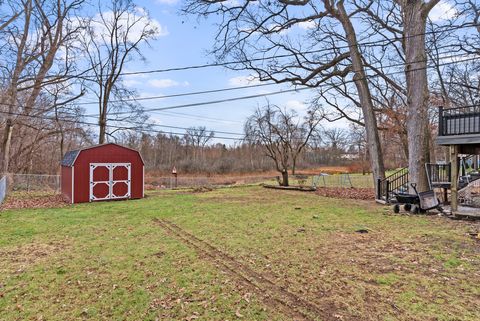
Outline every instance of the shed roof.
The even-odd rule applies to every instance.
[[[101,144],[70,151],[67,152],[64,156],[61,162],[61,165],[64,166],[72,167],[81,151],[100,147],[108,145],[113,145],[126,149],[136,152],[139,155],[142,162],[144,165],[144,161],[139,151],[136,150],[128,147],[122,146],[118,144],[112,143],[104,143],[106,144]]]
[[[73,166],[74,163],[77,157],[80,152],[80,150],[71,150],[73,151],[68,151],[64,156],[61,163],[62,166],[69,166],[69,167]]]

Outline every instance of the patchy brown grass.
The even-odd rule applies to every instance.
[[[0,310],[4,319],[91,320],[312,320],[400,320],[404,321],[455,320],[476,321],[480,319],[478,304],[480,300],[480,243],[469,234],[480,229],[480,223],[452,221],[444,217],[393,215],[388,207],[378,206],[371,201],[326,198],[310,193],[270,190],[259,187],[240,187],[197,193],[182,191],[157,191],[145,200],[88,204],[59,209],[5,211],[0,217],[0,256],[5,257],[0,275]],[[27,268],[16,274],[16,256]],[[40,248],[31,248],[32,244],[41,244]],[[60,247],[68,242],[67,251]]]
[[[66,249],[64,244],[51,242],[52,243],[30,243],[10,248],[0,248],[0,271],[3,273],[12,273],[17,274],[21,273],[25,270],[43,260],[47,260],[49,256],[56,254]]]

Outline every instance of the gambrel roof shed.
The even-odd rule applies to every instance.
[[[78,203],[105,200],[142,198],[144,195],[144,162],[139,152],[136,150],[112,143],[109,143],[67,152],[64,156],[61,163],[61,187],[64,198],[71,203]]]

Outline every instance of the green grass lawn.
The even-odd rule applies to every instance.
[[[323,198],[314,194],[263,189],[257,186],[220,189],[204,193],[193,193],[186,191],[164,191],[151,194],[145,200],[88,204],[58,209],[0,211],[0,320],[290,320],[303,318],[309,320],[480,320],[480,243],[469,236],[467,232],[479,226],[437,217],[393,215],[383,207],[364,202]],[[176,234],[157,223],[156,219],[175,224],[182,233]],[[291,308],[287,303],[300,299],[300,308]],[[360,229],[366,229],[369,233],[356,233]]]

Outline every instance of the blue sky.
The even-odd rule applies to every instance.
[[[211,18],[198,22],[196,17],[187,17],[179,15],[179,3],[172,0],[162,0],[158,1],[136,1],[138,5],[147,9],[151,15],[161,26],[162,34],[148,46],[142,46],[142,52],[147,62],[135,61],[128,64],[125,71],[129,72],[206,64],[214,62],[214,58],[206,53],[212,46],[216,28]],[[125,84],[132,88],[136,89],[140,97],[167,95],[248,85],[257,83],[248,81],[249,71],[232,71],[222,67],[209,68],[131,76],[125,77]],[[239,133],[243,133],[243,122],[258,107],[266,104],[266,97],[234,102],[196,107],[177,109],[166,112],[152,113],[149,118],[159,124],[184,127],[199,126],[205,126],[209,129]],[[264,87],[245,89],[201,95],[153,100],[141,102],[145,108],[154,108],[236,97],[276,91],[291,88],[286,85],[273,85]],[[287,93],[275,96],[269,96],[268,100],[272,103],[295,109],[301,114],[308,106],[304,103],[309,95],[304,91],[297,93]],[[214,141],[231,145],[234,141],[218,139]],[[87,108],[87,113],[96,113],[95,105]],[[91,97],[84,97],[85,101],[91,101]],[[223,133],[216,136],[230,136]],[[177,132],[182,130],[171,130]]]
[[[128,72],[197,65],[214,62],[214,58],[206,53],[213,45],[216,28],[212,17],[198,21],[196,17],[186,17],[179,14],[180,1],[176,0],[160,0],[152,1],[140,0],[135,2],[149,11],[151,16],[161,27],[161,34],[158,39],[151,42],[151,47],[143,46],[142,54],[146,57],[146,62],[135,61],[128,64],[125,71]],[[141,97],[177,94],[182,93],[233,87],[251,84],[247,81],[248,71],[232,71],[222,67],[209,68],[151,74],[138,76],[129,76],[125,78],[125,84],[136,90]],[[244,120],[258,107],[266,104],[267,98],[263,97],[254,99],[196,107],[185,108],[151,114],[150,120],[159,124],[184,127],[199,126],[205,126],[209,129],[214,130],[242,133]],[[265,87],[246,89],[201,95],[145,101],[141,104],[147,108],[154,108],[179,105],[277,91],[290,88],[286,85],[273,85]],[[306,110],[308,100],[314,91],[304,91],[297,93],[290,93],[267,97],[270,102],[290,109],[294,109],[301,114]],[[435,20],[448,13],[451,8],[447,2],[443,1],[431,14],[431,18]],[[331,127],[347,127],[347,123],[342,121],[334,124],[325,124]],[[216,138],[215,142],[221,142],[231,145],[233,141]],[[96,112],[95,106],[88,107],[87,113]],[[223,133],[216,136],[228,136]],[[87,97],[83,100],[91,100]],[[171,130],[177,132],[182,130]]]

